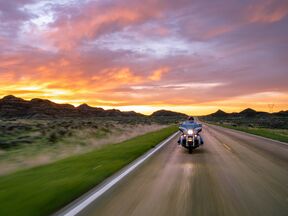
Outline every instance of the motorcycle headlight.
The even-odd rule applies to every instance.
[[[189,129],[187,133],[189,134],[187,135],[193,135],[193,130]]]

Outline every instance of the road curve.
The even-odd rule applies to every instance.
[[[191,155],[184,149],[176,144],[176,137],[136,170],[95,201],[79,214],[84,216],[127,216],[131,215],[140,216],[148,216],[191,215],[196,216],[200,215],[227,216],[271,215],[284,216],[288,215],[288,149],[287,145],[216,126],[204,125],[202,134],[206,145],[195,150]]]

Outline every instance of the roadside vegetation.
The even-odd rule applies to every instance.
[[[0,215],[27,216],[38,216],[51,214],[78,197],[101,182],[126,165],[134,160],[145,152],[152,148],[177,130],[177,126],[170,126],[160,130],[142,135],[117,144],[108,144],[90,152],[60,160],[52,163],[20,171],[4,176],[0,176]]]
[[[74,155],[84,153],[99,148],[104,145],[123,141],[142,134],[160,129],[167,126],[167,119],[162,122],[160,117],[156,120],[152,119],[127,117],[123,118],[106,118],[77,119],[65,118],[57,120],[15,119],[0,120],[0,175],[4,175],[20,169],[32,167],[48,163]]]
[[[212,122],[208,122],[206,123],[212,124],[223,127],[240,131],[256,135],[268,138],[279,141],[288,143],[288,129],[280,129],[264,128],[248,127],[242,126],[238,126],[234,124],[227,124]]]
[[[263,128],[247,127],[231,126],[231,125],[215,124],[221,126],[228,128],[237,130],[252,134],[268,138],[276,140],[283,142],[287,142],[288,144],[288,129],[279,129]]]

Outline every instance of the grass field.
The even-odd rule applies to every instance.
[[[157,131],[148,133],[117,144],[111,144],[94,151],[80,155],[71,157],[46,165],[37,167],[0,177],[0,215],[26,216],[38,216],[51,214],[92,188],[123,167],[134,160],[145,152],[153,147],[177,130],[177,126],[171,126]]]
[[[19,119],[15,120],[0,120],[0,176],[8,174],[16,171],[50,163],[62,159],[75,155],[81,154],[101,147],[107,144],[118,143],[140,135],[166,127],[168,125],[159,124],[152,122],[146,122],[132,118],[125,120],[113,121],[105,118],[99,119],[70,119],[48,120]]]
[[[277,129],[263,128],[259,128],[243,127],[226,125],[216,124],[216,125],[232,129],[241,131],[252,134],[268,138],[288,143],[288,130],[286,129]]]

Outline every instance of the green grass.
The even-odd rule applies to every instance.
[[[215,124],[215,125],[241,131],[252,134],[276,140],[283,142],[287,142],[288,144],[288,130],[282,129],[276,129],[260,128],[256,128],[244,127],[225,125],[219,124]]]
[[[56,211],[84,193],[98,184],[126,165],[134,160],[145,152],[153,147],[177,130],[177,126],[172,126],[155,132],[151,132],[141,136],[116,144],[107,145],[100,149],[84,154],[72,157],[46,165],[26,170],[21,171],[5,176],[0,177],[0,215],[27,216],[34,216],[48,215]]]

